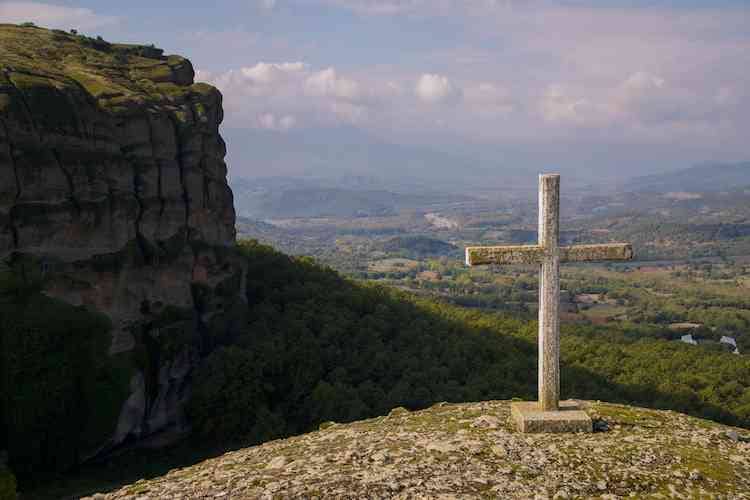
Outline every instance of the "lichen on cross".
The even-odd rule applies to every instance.
[[[540,264],[539,309],[539,346],[538,375],[539,407],[540,411],[557,411],[559,407],[560,384],[559,365],[559,303],[560,287],[559,264],[563,262],[583,262],[621,260],[630,260],[633,256],[632,245],[625,243],[589,245],[559,246],[559,234],[560,178],[559,174],[539,174],[539,229],[537,245],[480,247],[466,247],[466,264],[470,266],[486,264]]]

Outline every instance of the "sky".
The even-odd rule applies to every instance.
[[[524,0],[217,0],[213,1],[73,0],[38,2],[0,0],[0,22],[33,22],[46,27],[74,29],[112,41],[151,43],[189,58],[196,69],[196,79],[214,84],[224,93],[226,135],[231,171],[238,176],[310,174],[304,155],[273,162],[274,149],[294,148],[306,137],[316,137],[317,149],[334,148],[343,131],[369,144],[367,151],[377,159],[380,149],[392,144],[427,152],[434,169],[464,175],[475,163],[500,173],[506,168],[524,171],[569,170],[592,179],[643,174],[709,162],[750,160],[750,1],[649,0],[546,1]],[[454,157],[477,159],[455,165]],[[434,152],[445,153],[446,161],[436,161]],[[398,163],[397,155],[387,154],[388,161]],[[359,163],[352,160],[350,168],[356,173]]]

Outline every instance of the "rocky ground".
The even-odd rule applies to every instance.
[[[389,498],[412,499],[441,498],[709,498],[750,499],[750,432],[668,411],[659,411],[595,402],[583,404],[595,421],[595,434],[518,434],[508,423],[509,401],[492,401],[472,404],[440,404],[416,413],[397,407],[388,416],[347,424],[326,423],[316,432],[237,451],[185,468],[172,470],[165,476],[150,480],[142,480],[111,493],[93,495],[90,499],[216,498],[239,499],[248,498]]]

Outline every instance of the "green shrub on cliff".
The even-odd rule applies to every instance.
[[[9,469],[2,465],[0,465],[0,500],[16,500],[16,481],[14,476]]]
[[[64,470],[77,463],[88,453],[93,452],[114,430],[121,406],[129,391],[129,374],[127,365],[108,356],[110,321],[105,317],[31,291],[25,294],[0,293],[0,448],[9,450],[14,469],[19,473]]]

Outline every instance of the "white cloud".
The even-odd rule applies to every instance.
[[[299,74],[304,71],[306,67],[304,63],[300,62],[270,63],[261,62],[251,67],[244,67],[239,70],[244,77],[258,85],[271,85],[296,74]]]
[[[222,72],[209,72],[201,70],[196,70],[196,80],[201,80],[213,84],[229,96],[242,96],[242,98],[257,97],[266,97],[299,92],[299,85],[309,73],[307,65],[301,62],[292,62],[272,63],[260,62],[252,66],[243,67]]]
[[[362,14],[379,15],[391,15],[411,11],[417,9],[425,3],[424,0],[322,0],[322,3],[328,4],[349,9]]]
[[[568,122],[581,123],[585,121],[589,112],[591,112],[591,104],[586,98],[573,96],[562,86],[558,84],[553,84],[546,88],[541,97],[539,105],[539,110],[544,120],[548,122]]]
[[[493,83],[487,82],[479,82],[481,83],[466,89],[465,96],[468,101],[475,102],[488,103],[506,99],[509,94],[508,90]]]
[[[275,0],[259,0],[260,6],[264,9],[269,10],[273,10],[276,5],[277,1]]]
[[[457,12],[463,12],[467,9],[492,9],[505,8],[519,2],[523,3],[527,0],[312,0],[313,2],[347,9],[362,14],[383,16],[405,14],[412,14],[426,16],[453,14]]]
[[[286,132],[293,128],[297,122],[295,117],[291,115],[278,116],[272,113],[266,112],[257,116],[257,127],[263,129],[281,132]]]
[[[307,125],[342,123],[363,123],[376,111],[389,107],[399,95],[395,82],[340,74],[333,66],[315,71],[303,62],[283,62],[271,63],[261,62],[254,65],[223,72],[209,72],[197,69],[196,79],[208,82],[218,87],[224,95],[227,118],[236,124],[240,123],[271,130],[285,131],[297,126],[301,120]]]
[[[610,100],[613,110],[625,120],[630,119],[638,124],[652,127],[678,123],[682,124],[717,121],[729,110],[732,103],[728,98],[727,87],[721,87],[715,90],[710,88],[702,89],[675,85],[660,76],[640,71],[631,75],[618,87],[613,91]]]
[[[305,80],[305,89],[309,94],[323,97],[327,96],[339,99],[352,100],[357,100],[361,95],[358,83],[351,79],[339,77],[334,68],[330,67],[326,69],[312,74]]]
[[[276,117],[271,113],[265,113],[258,116],[258,124],[260,128],[271,129],[275,129],[276,123]]]
[[[214,74],[208,70],[194,69],[195,73],[194,80],[197,82],[211,82],[214,78]]]
[[[298,0],[342,7],[364,14],[382,15],[439,16],[452,11],[451,23],[430,19],[432,31],[461,27],[449,43],[409,46],[414,33],[404,40],[406,57],[393,54],[392,61],[369,64],[367,56],[346,72],[334,63],[313,68],[302,63],[261,63],[214,74],[208,77],[225,92],[229,120],[252,120],[266,112],[274,113],[277,128],[281,116],[295,116],[297,128],[345,122],[396,138],[417,137],[425,143],[452,135],[458,140],[514,141],[529,147],[563,139],[583,144],[657,143],[669,148],[714,144],[750,153],[750,147],[740,132],[750,127],[750,36],[743,22],[750,10],[588,6],[580,1],[563,7],[546,1],[514,2],[483,0]],[[286,60],[292,61],[306,53],[293,45]],[[365,20],[375,30],[384,20]],[[422,74],[418,67],[436,68]],[[403,22],[424,22],[411,17]],[[539,36],[554,29],[554,36]]]
[[[505,87],[489,82],[479,82],[481,83],[467,86],[463,92],[464,100],[471,109],[473,113],[477,113],[489,117],[501,115],[506,115],[516,110],[517,104],[510,91]]]
[[[415,87],[415,92],[418,98],[428,103],[439,103],[457,97],[459,93],[459,91],[446,76],[435,74],[422,74],[418,80]]]
[[[12,2],[0,2],[0,23],[15,23],[32,22],[40,26],[67,30],[71,29],[88,30],[117,23],[118,19],[113,16],[100,15],[87,8],[76,8],[37,2]]]
[[[292,116],[289,115],[282,117],[279,122],[280,125],[282,129],[287,130],[291,129],[296,123],[296,119]]]
[[[627,90],[631,90],[637,92],[641,92],[656,89],[662,89],[665,85],[665,79],[659,76],[649,74],[643,71],[638,71],[630,76],[623,82],[622,87]]]
[[[359,124],[363,122],[367,119],[368,112],[368,108],[362,105],[359,105],[348,102],[335,101],[330,104],[330,110],[334,116],[336,116],[342,123],[355,124]]]

